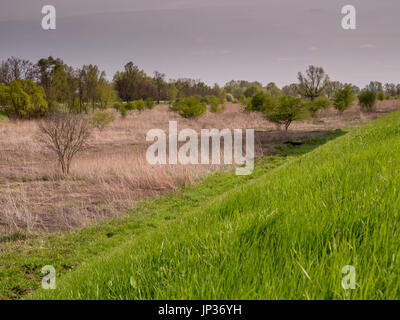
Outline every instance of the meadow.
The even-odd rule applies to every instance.
[[[399,270],[399,215],[400,199],[398,195],[400,152],[400,112],[395,112],[359,127],[349,129],[347,133],[307,153],[287,160],[282,164],[231,188],[219,196],[214,195],[208,204],[193,208],[171,207],[169,219],[147,232],[126,236],[125,243],[106,251],[59,279],[56,290],[38,290],[27,298],[37,299],[398,299],[400,292]],[[344,290],[341,284],[343,266],[352,265],[356,271],[356,289]]]
[[[25,296],[40,286],[42,265],[53,265],[61,277],[75,270],[80,274],[83,266],[99,258],[119,263],[123,260],[131,261],[123,255],[130,250],[140,253],[138,263],[145,268],[152,266],[160,277],[181,275],[181,279],[172,278],[164,281],[157,278],[136,279],[129,277],[129,283],[140,290],[133,295],[131,289],[113,295],[102,287],[101,293],[71,291],[71,298],[222,298],[294,298],[282,295],[270,296],[270,292],[257,290],[257,295],[232,295],[220,293],[223,288],[214,289],[215,295],[203,288],[203,296],[191,282],[192,292],[172,292],[189,283],[180,283],[188,274],[188,269],[180,270],[173,260],[170,265],[157,265],[152,255],[159,244],[174,256],[165,256],[166,261],[183,253],[185,268],[189,268],[203,258],[207,266],[223,274],[220,265],[227,263],[241,265],[240,261],[229,260],[234,253],[221,244],[240,226],[251,228],[250,221],[255,229],[244,234],[244,239],[254,233],[265,232],[257,229],[256,225],[270,224],[262,214],[240,215],[244,220],[220,221],[216,212],[203,214],[204,208],[210,206],[219,208],[219,202],[226,198],[234,198],[243,193],[253,210],[266,205],[257,197],[252,198],[246,190],[254,189],[257,194],[263,195],[261,185],[270,190],[264,184],[276,174],[274,168],[284,165],[286,171],[293,165],[293,161],[328,141],[358,129],[348,129],[400,108],[397,100],[378,102],[375,112],[363,113],[357,105],[339,115],[332,109],[323,110],[315,119],[294,123],[290,132],[277,131],[275,126],[256,113],[244,113],[240,104],[227,103],[225,111],[217,114],[208,112],[197,120],[185,119],[168,110],[163,104],[147,111],[132,111],[125,117],[117,117],[104,131],[95,131],[90,140],[90,148],[78,156],[68,177],[61,177],[50,154],[45,153],[36,141],[37,121],[1,121],[0,143],[8,153],[3,153],[0,161],[2,204],[0,254],[0,297],[13,299]],[[151,128],[166,128],[169,120],[177,120],[180,127],[203,128],[256,128],[256,171],[250,177],[236,177],[230,166],[151,166],[145,162],[145,133]],[[276,228],[290,222],[302,224],[305,217],[300,213],[298,223],[292,213],[296,210],[288,204],[297,205],[300,200],[293,198],[281,203],[275,198],[275,210],[285,217]],[[111,278],[101,285],[107,286],[115,276],[119,287],[125,280],[114,275],[111,264],[109,269],[95,271],[105,277],[108,271]],[[177,284],[171,291],[159,290],[155,283],[159,281]],[[256,240],[244,240],[242,249],[253,251]],[[293,254],[290,248],[283,246],[282,258],[285,263]],[[236,277],[241,269],[220,278],[220,284]],[[214,280],[208,276],[197,280],[189,278],[203,286]],[[290,180],[288,191],[294,196],[311,189],[292,189]],[[262,240],[257,246],[271,252],[279,249],[268,247]],[[51,297],[65,298],[65,292],[56,290]],[[127,272],[127,274],[142,275],[144,268]],[[198,239],[201,243],[185,244],[188,238]],[[247,189],[235,191],[241,184],[250,183]],[[269,277],[278,264],[264,271]],[[307,268],[300,262],[303,273],[310,276]],[[309,202],[303,202],[303,209],[313,207]],[[238,240],[229,238],[235,246],[243,243]],[[225,257],[219,256],[223,249],[230,254]],[[310,193],[310,202],[320,196]],[[205,276],[194,269],[194,277]],[[210,249],[212,256],[205,256],[206,247]],[[240,259],[247,259],[245,252],[240,252]],[[307,246],[308,253],[301,253],[307,257],[313,250]],[[325,298],[342,298],[346,296],[332,295]],[[323,298],[319,293],[313,291],[314,297]],[[312,266],[318,262],[304,259]],[[280,244],[285,241],[280,238],[275,240]],[[120,258],[110,252],[120,252]],[[288,176],[298,180],[294,173]],[[305,240],[300,236],[299,240],[303,245]],[[270,258],[279,260],[274,253]],[[212,241],[207,244],[203,236]],[[296,298],[313,298],[301,295]],[[292,216],[283,215],[287,210]],[[310,213],[317,214],[315,207]],[[295,141],[295,146],[287,143]]]

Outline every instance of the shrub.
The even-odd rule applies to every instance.
[[[215,113],[222,112],[225,108],[225,106],[220,103],[222,101],[216,97],[212,96],[210,99],[210,111]]]
[[[4,112],[10,117],[27,118],[43,116],[48,111],[48,105],[45,98],[45,93],[42,87],[37,85],[31,80],[16,80],[11,82],[9,86],[0,83],[0,105],[5,106]]]
[[[98,112],[94,114],[91,119],[90,122],[92,125],[93,126],[101,131],[105,129],[104,128],[113,122],[115,118],[114,115],[107,112]]]
[[[227,102],[234,102],[235,100],[235,99],[232,94],[228,93],[227,95],[226,93],[226,98],[225,98]]]
[[[291,123],[296,120],[301,120],[307,118],[307,112],[305,103],[303,102],[301,98],[284,96],[280,96],[275,100],[270,100],[268,104],[265,105],[263,110],[265,118],[270,121],[276,124],[280,125],[284,125],[286,131],[287,131]]]
[[[247,111],[258,111],[262,112],[267,108],[275,104],[275,98],[268,96],[264,93],[263,92],[259,92],[253,96],[247,105],[246,108]]]
[[[135,105],[134,102],[129,102],[123,105],[126,110],[129,111],[133,110],[135,109]]]
[[[151,98],[147,98],[145,101],[145,104],[148,109],[152,109],[156,104],[155,103]]]
[[[189,97],[191,98],[187,98],[180,100],[178,100],[172,105],[171,110],[178,112],[182,117],[187,118],[195,118],[200,116],[205,113],[206,109],[206,103],[202,102],[198,98],[194,97]]]
[[[139,100],[138,100],[133,103],[135,111],[136,110],[137,110],[141,111],[145,109],[146,107],[146,103],[141,99]]]
[[[333,104],[335,108],[340,112],[338,113],[343,113],[343,111],[351,107],[355,99],[355,98],[354,94],[350,85],[348,85],[344,87],[344,88],[336,90],[334,94],[334,102]]]
[[[375,105],[377,98],[377,96],[375,92],[370,90],[365,90],[361,92],[358,97],[359,99],[360,106],[364,109],[368,111],[371,111]]]
[[[127,114],[127,110],[124,104],[121,104],[119,110],[122,117],[125,118]]]
[[[326,97],[325,96],[321,96],[311,101],[307,104],[307,108],[313,117],[321,110],[325,108],[327,108],[331,105],[331,101]]]
[[[385,93],[383,92],[378,92],[377,97],[378,100],[381,101],[385,100],[386,98]]]
[[[246,109],[248,111],[263,111],[263,107],[266,102],[267,98],[267,96],[262,92],[260,92],[256,94],[251,98],[249,103],[247,104]]]
[[[73,158],[77,153],[85,149],[90,133],[90,126],[87,118],[80,117],[69,114],[55,114],[50,117],[41,121],[39,125],[40,133],[39,139],[45,146],[56,154],[63,174],[68,174],[70,170],[70,166]]]

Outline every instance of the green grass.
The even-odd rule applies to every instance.
[[[191,208],[176,208],[174,219],[96,258],[92,259],[73,272],[60,278],[56,290],[39,290],[29,297],[36,299],[289,299],[400,299],[400,265],[399,261],[400,227],[399,211],[400,207],[400,112],[396,112],[361,127],[297,159],[291,160],[276,168],[211,200],[207,204]],[[347,291],[342,288],[342,268],[346,265],[353,265],[356,271],[356,289]]]
[[[344,134],[344,132],[338,130],[323,137],[310,140],[305,144],[299,147],[277,146],[279,150],[277,154],[257,159],[255,171],[251,176],[243,177],[236,176],[233,172],[220,172],[210,175],[200,184],[187,187],[172,194],[141,202],[137,209],[126,218],[122,219],[107,221],[74,233],[57,235],[30,235],[20,232],[0,237],[0,298],[13,299],[21,298],[39,286],[42,277],[41,268],[46,265],[52,265],[56,268],[58,276],[62,276],[74,270],[90,259],[130,241],[136,241],[149,233],[157,232],[165,224],[175,225],[184,213],[191,213],[195,208],[204,207],[218,195],[263,175],[267,172],[312,150],[332,139]]]

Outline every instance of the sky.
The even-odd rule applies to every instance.
[[[184,77],[199,79],[211,85],[217,82],[221,85],[233,79],[240,80],[259,81],[264,84],[274,82],[280,86],[297,82],[297,73],[304,70],[311,64],[323,67],[332,80],[352,83],[363,87],[371,80],[400,83],[400,0],[189,0],[0,0],[0,61],[12,56],[36,61],[43,57],[61,57],[67,64],[77,67],[87,64],[96,64],[105,71],[109,79],[128,62],[132,61],[150,75],[156,70],[165,73],[168,78],[174,79]],[[43,30],[41,26],[42,15],[41,10],[43,5],[52,5],[56,8],[57,20],[57,30]],[[351,4],[356,8],[357,30],[343,30],[341,22],[343,17],[342,6]]]

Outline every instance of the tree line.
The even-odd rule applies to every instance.
[[[91,108],[105,108],[115,101],[129,102],[138,100],[167,101],[173,101],[193,96],[221,96],[225,94],[223,89],[216,84],[212,87],[199,80],[183,78],[175,80],[166,80],[165,74],[155,71],[153,76],[148,75],[132,62],[128,62],[122,71],[116,72],[112,81],[107,81],[105,72],[96,65],[84,65],[80,68],[74,68],[66,64],[59,58],[50,57],[41,59],[36,63],[12,57],[0,63],[0,105],[10,117],[28,118],[41,116],[47,112],[56,111],[63,108],[74,112],[87,112]]]
[[[261,94],[275,98],[283,96],[306,99],[311,101],[309,111],[314,114],[327,102],[322,99],[336,100],[341,95],[359,95],[366,91],[374,93],[379,100],[400,97],[400,84],[389,83],[383,84],[377,81],[372,81],[363,89],[351,84],[331,80],[321,67],[310,66],[304,74],[298,73],[298,82],[279,88],[275,83],[271,82],[264,86],[258,81],[251,82],[244,80],[231,80],[222,87],[216,84],[212,87],[199,80],[184,78],[166,80],[166,75],[156,70],[151,77],[132,62],[128,62],[122,70],[116,72],[112,81],[108,81],[105,73],[96,65],[91,64],[76,68],[69,66],[59,58],[50,57],[41,59],[36,63],[26,60],[12,57],[0,63],[0,107],[9,117],[24,118],[40,117],[49,112],[53,112],[62,109],[78,113],[88,112],[89,109],[104,109],[116,102],[123,102],[118,105],[124,109],[136,108],[134,101],[141,108],[145,105],[151,107],[154,103],[166,102],[171,103],[196,96],[202,102],[210,100],[210,97],[217,97],[222,103],[226,100],[230,102],[240,102],[245,105],[247,109],[256,108],[252,102],[253,98],[258,95],[253,102],[260,98]],[[338,110],[344,110],[343,104],[337,103]]]

